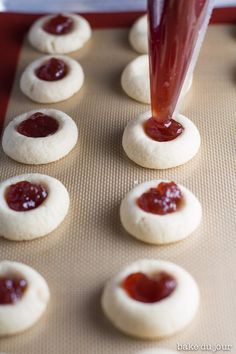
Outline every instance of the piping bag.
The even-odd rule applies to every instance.
[[[189,85],[199,54],[214,5],[214,0],[148,0],[149,40],[149,57],[151,98],[152,116],[158,123],[163,124],[171,120],[174,115],[178,113],[181,107],[183,95]]]

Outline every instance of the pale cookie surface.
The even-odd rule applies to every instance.
[[[78,138],[78,129],[73,119],[63,112],[53,109],[40,109],[38,110],[34,110],[20,115],[16,117],[9,123],[4,132],[2,140],[2,146],[5,153],[13,159],[19,162],[27,164],[46,164],[60,159],[68,154],[72,150],[76,143]],[[58,129],[54,134],[44,137],[32,138],[19,133],[17,130],[17,126],[32,115],[39,112],[45,114],[55,119],[59,125]]]
[[[21,77],[20,82],[20,87],[23,93],[32,100],[36,102],[43,103],[53,103],[62,101],[67,99],[74,95],[82,87],[84,80],[84,75],[83,70],[81,66],[78,62],[71,58],[66,56],[58,55],[53,56],[44,56],[34,61],[27,66]],[[62,79],[54,81],[48,81],[39,79],[35,74],[35,70],[37,69],[51,59],[51,58],[55,58],[64,61],[68,69],[67,74]]]
[[[125,68],[122,74],[121,79],[121,85],[126,94],[130,97],[140,102],[150,104],[150,89],[149,70],[148,55],[141,55],[129,63]]]
[[[147,54],[148,52],[148,32],[147,15],[144,15],[137,19],[131,28],[129,35],[129,40],[132,47],[139,53],[143,54]]]
[[[177,138],[171,141],[159,142],[152,139],[145,133],[143,126],[145,121],[151,117],[151,111],[142,114],[129,122],[124,131],[122,142],[123,147],[128,157],[137,164],[143,167],[154,169],[163,169],[175,167],[184,164],[193,158],[199,150],[200,144],[200,135],[196,126],[186,117],[180,114],[175,114],[174,119],[183,126],[184,130]]]
[[[153,180],[140,184],[127,193],[121,204],[120,211],[121,222],[127,232],[136,238],[144,242],[154,244],[165,244],[178,241],[183,239],[190,235],[199,225],[202,217],[202,210],[201,205],[197,198],[186,188],[178,184],[183,197],[183,205],[181,205],[180,209],[174,212],[163,215],[159,215],[144,211],[138,206],[137,201],[142,194],[148,192],[151,188],[155,188],[162,182],[167,182],[162,180]]]
[[[125,68],[122,74],[121,79],[121,85],[126,94],[130,97],[142,103],[149,104],[151,103],[150,94],[150,89],[149,66],[149,62],[148,55],[141,55],[136,58],[129,63]],[[189,90],[192,84],[192,77],[191,77],[185,89],[185,85],[181,91],[180,98],[181,102]]]
[[[152,339],[164,337],[172,335],[186,327],[193,319],[196,314],[199,304],[200,297],[198,287],[195,281],[190,274],[178,265],[165,261],[150,259],[144,259],[136,262],[130,265],[113,278],[106,284],[102,297],[102,306],[103,310],[113,325],[123,332],[131,336],[139,337],[143,339]],[[147,275],[151,275],[160,272],[166,272],[176,279],[177,285],[173,292],[167,297],[157,302],[149,304],[137,301],[132,299],[121,286],[123,280],[129,275],[138,272],[142,272]]]
[[[73,28],[69,33],[60,35],[55,35],[47,32],[43,29],[43,25],[56,15],[45,16],[41,18],[34,22],[30,29],[28,37],[31,45],[39,51],[47,53],[64,54],[75,51],[82,47],[88,41],[91,36],[91,28],[87,20],[81,16],[74,14],[70,14],[64,13],[63,15],[68,17],[73,20]]]
[[[0,184],[0,235],[8,239],[15,241],[30,240],[47,235],[54,230],[61,224],[68,212],[69,206],[69,195],[66,188],[61,182],[54,178],[46,175],[34,173],[35,174],[28,174],[16,176],[8,179],[1,183]],[[10,185],[25,181],[35,184],[41,185],[47,190],[48,194],[43,203],[34,209],[25,211],[16,211],[11,209],[6,202],[5,195],[7,189]]]
[[[45,280],[37,271],[30,267],[21,263],[9,261],[0,261],[0,277],[15,276],[23,277],[27,282],[27,287],[21,299],[17,302],[13,304],[4,305],[0,305],[0,336],[5,336],[19,333],[31,327],[38,321],[45,311],[50,297],[49,289]]]

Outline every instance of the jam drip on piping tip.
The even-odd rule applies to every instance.
[[[173,119],[163,123],[159,123],[158,121],[153,118],[150,118],[144,122],[144,130],[147,135],[147,136],[156,141],[160,142],[164,142],[173,140],[177,138],[184,130],[183,126],[179,123]]]

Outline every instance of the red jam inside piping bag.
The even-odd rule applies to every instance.
[[[35,73],[38,78],[45,81],[56,81],[61,79],[65,77],[68,71],[68,69],[66,65],[62,60],[56,58],[52,58],[50,59],[35,70]]]
[[[27,287],[27,283],[25,279],[14,277],[0,277],[0,305],[8,305],[13,304],[19,301],[22,297]]]
[[[44,23],[43,28],[45,31],[51,34],[56,35],[63,35],[68,33],[71,32],[71,31],[73,27],[73,22],[72,18],[65,16],[61,14],[59,14],[55,16],[51,18],[51,19]]]
[[[169,141],[175,139],[182,133],[184,129],[182,125],[174,120],[173,116],[187,72],[198,37],[201,28],[205,17],[209,0],[148,0],[149,36],[149,55],[150,77],[151,103],[152,117],[144,125],[144,130],[149,137],[157,141]]]
[[[160,301],[165,298],[169,296],[176,289],[177,283],[174,277],[167,273],[162,271],[155,274],[151,276],[149,276],[141,272],[129,274],[122,282],[122,287],[131,298],[137,301],[147,303],[154,303]]]
[[[17,127],[17,132],[25,136],[35,138],[48,137],[46,136],[52,135],[58,130],[59,126],[57,120],[50,116],[44,114],[40,112],[36,112],[29,117],[25,120],[20,123]]]
[[[138,206],[143,210],[150,213],[159,215],[163,215],[167,214],[172,213],[179,210],[181,206],[183,201],[183,197],[181,191],[177,185],[173,182],[162,182],[155,188],[151,188],[140,196],[137,201]]]
[[[36,208],[42,204],[47,197],[48,193],[46,189],[40,184],[34,184],[27,181],[22,181],[15,184],[10,185],[7,189],[5,194],[5,198],[9,208],[15,211],[19,212],[24,211],[28,211]]]

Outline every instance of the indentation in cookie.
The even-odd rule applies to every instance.
[[[158,121],[153,118],[149,118],[143,125],[145,133],[147,134],[147,136],[156,141],[161,142],[170,141],[176,139],[184,130],[184,128],[180,123],[173,119],[169,120],[168,121],[163,123],[159,123]]]
[[[45,22],[42,29],[49,33],[55,35],[63,35],[68,33],[72,31],[73,27],[73,22],[72,18],[69,17],[62,14],[59,14],[51,18],[46,22]]]
[[[15,277],[9,276],[3,276],[5,277],[0,277],[0,305],[6,305],[13,304],[17,302],[21,299],[25,292],[27,288],[27,281],[22,277],[13,276]]]
[[[174,277],[166,272],[163,271],[153,274],[150,276],[142,272],[132,273],[126,277],[122,283],[122,287],[132,299],[142,302],[147,303],[154,303],[160,301],[168,296],[175,290],[177,283]]]
[[[67,75],[68,69],[68,68],[64,61],[56,58],[52,57],[35,70],[35,73],[38,78],[45,81],[55,81],[59,80],[63,78]]]
[[[15,184],[10,185],[7,189],[5,193],[5,198],[8,205],[12,210],[19,212],[24,211],[28,211],[36,208],[40,206],[48,196],[48,193],[44,186],[26,181],[22,181]]]
[[[17,127],[17,132],[25,136],[35,138],[48,137],[46,136],[52,135],[58,130],[59,126],[59,125],[58,121],[54,118],[50,116],[40,112],[36,112],[30,116],[25,120],[22,121]]]
[[[183,197],[180,189],[175,182],[160,182],[156,188],[151,188],[146,192],[141,195],[137,200],[138,206],[143,210],[154,214],[163,215],[177,211],[182,206]]]

